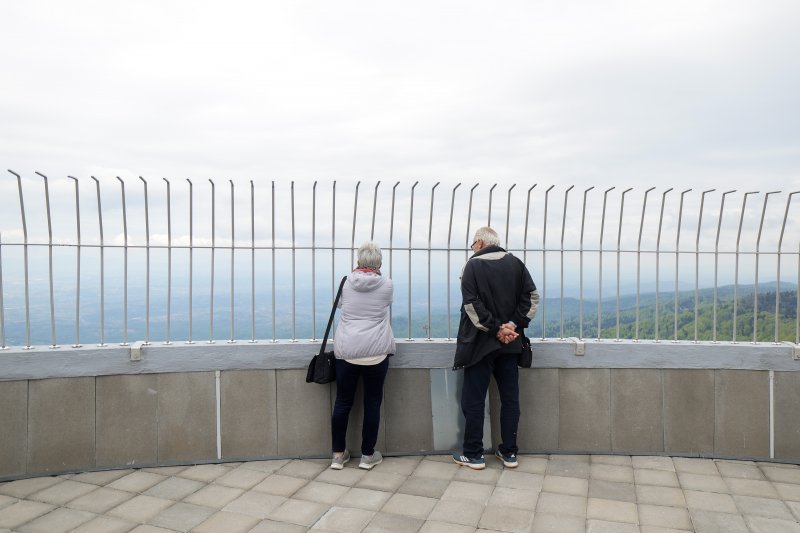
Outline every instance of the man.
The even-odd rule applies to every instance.
[[[535,315],[538,305],[538,292],[524,263],[500,247],[497,232],[488,226],[477,230],[471,247],[474,253],[465,265],[461,279],[462,303],[454,366],[454,370],[465,369],[461,405],[466,422],[462,453],[453,453],[455,463],[479,470],[485,468],[482,442],[485,402],[491,375],[495,376],[501,400],[501,443],[497,446],[495,455],[506,467],[515,468],[518,464],[516,455],[518,450],[516,439],[520,413],[517,357],[521,351],[519,332],[526,328]]]

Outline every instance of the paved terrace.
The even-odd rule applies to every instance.
[[[518,469],[503,469],[496,460],[487,457],[487,469],[478,472],[457,465],[447,456],[390,457],[371,471],[359,470],[354,459],[341,471],[331,471],[324,460],[279,460],[104,471],[25,479],[0,484],[0,532],[124,532],[149,533],[170,531],[280,533],[309,531],[364,532],[489,532],[494,531],[660,533],[679,531],[716,532],[800,532],[800,466],[783,464],[655,456],[563,455],[522,455]]]

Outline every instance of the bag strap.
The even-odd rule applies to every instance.
[[[333,322],[335,314],[342,292],[347,276],[344,276],[341,281],[334,301],[329,319],[319,353],[320,357],[325,351],[327,341]]]

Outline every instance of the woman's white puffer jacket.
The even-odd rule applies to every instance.
[[[344,285],[339,305],[341,309],[340,319],[334,336],[334,351],[337,359],[355,359],[386,354],[395,352],[395,341],[389,318],[389,308],[393,301],[393,284],[391,280],[375,273],[359,271],[352,271]]]

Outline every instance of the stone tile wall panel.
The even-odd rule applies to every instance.
[[[331,386],[305,382],[306,370],[276,370],[277,386],[278,454],[284,456],[300,456],[319,455],[326,456],[330,453],[331,443],[331,429],[330,425],[331,409]]]
[[[96,438],[97,454],[96,463],[98,467],[106,467],[128,465],[155,464],[158,460],[158,429],[157,425],[158,397],[158,375],[132,375],[100,376],[96,378],[96,413],[97,433]]]
[[[95,466],[95,377],[82,377],[80,378],[61,378],[29,381],[28,426],[27,473],[59,472],[75,469],[91,468]]]
[[[698,454],[712,454],[714,450],[715,402],[715,379],[714,370],[700,369],[664,369],[663,373],[664,385],[664,420],[665,452],[691,455]]]
[[[774,395],[775,417],[774,421],[775,451],[776,457],[800,463],[800,372],[774,372]]]
[[[660,369],[611,369],[612,450],[616,452],[660,452],[664,450],[662,374]]]
[[[26,471],[26,459],[28,412],[28,381],[9,381],[0,383],[0,424],[0,478],[23,475]]]
[[[769,458],[769,384],[767,371],[743,370],[716,370],[715,454],[722,456],[754,457]]]
[[[611,449],[610,386],[610,369],[559,369],[559,449],[566,451],[607,451]]]
[[[158,460],[163,463],[186,461],[188,457],[197,461],[212,460],[217,458],[216,433],[216,385],[214,372],[197,372],[195,373],[171,373],[158,375]]]
[[[232,370],[221,373],[221,445],[223,458],[239,458],[277,455],[277,387],[275,370]]]
[[[384,398],[386,452],[415,452],[433,449],[433,429],[430,373],[430,369],[408,369],[390,368],[385,382]]]

